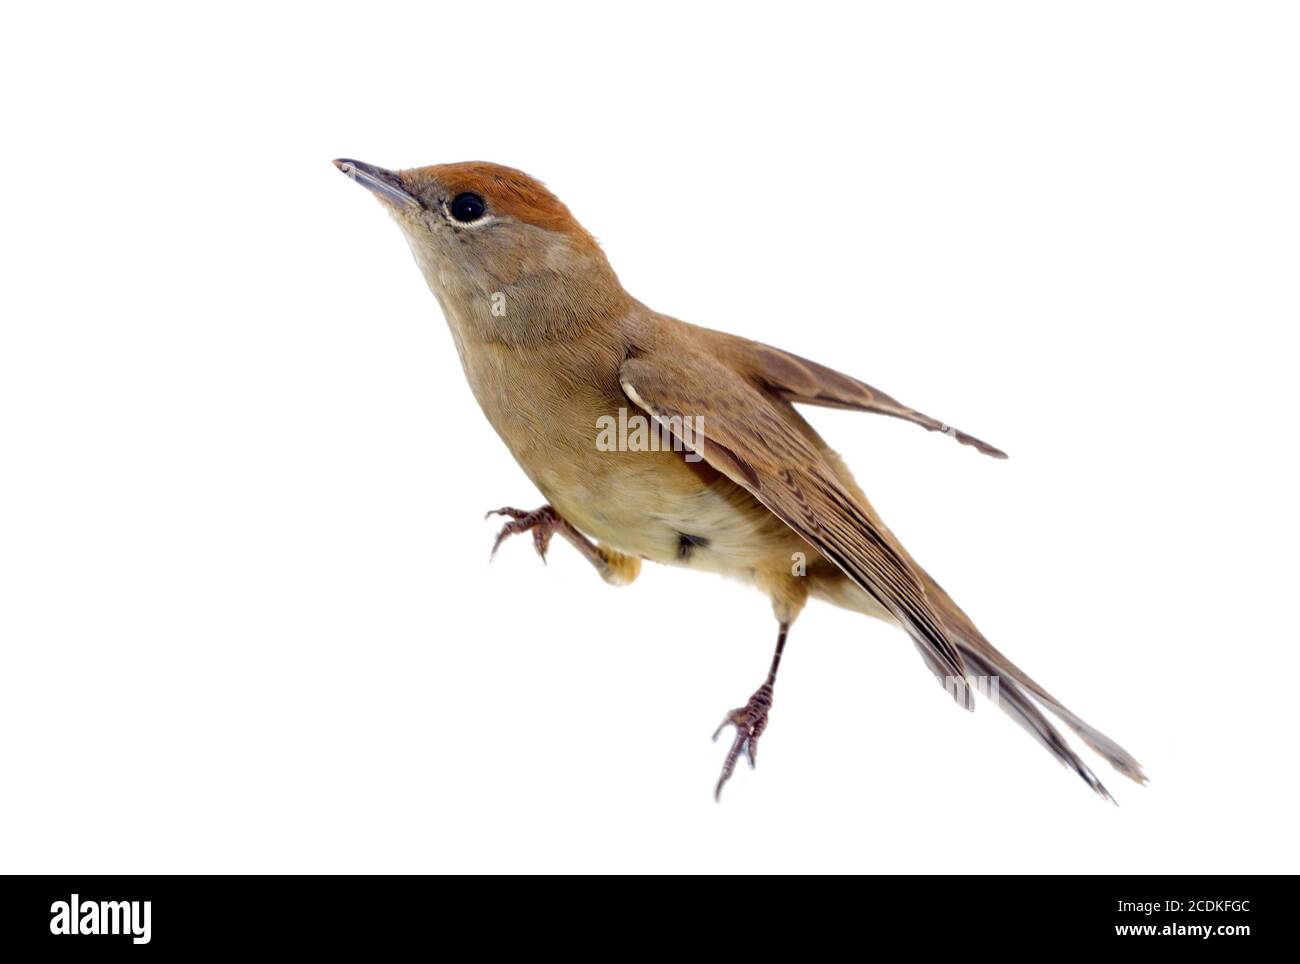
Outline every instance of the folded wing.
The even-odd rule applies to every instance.
[[[719,360],[682,349],[639,354],[624,361],[618,377],[629,399],[676,434],[684,444],[719,471],[743,487],[872,596],[907,629],[928,664],[962,707],[974,708],[963,659],[926,594],[921,579],[845,487],[820,452],[797,429],[780,405]]]

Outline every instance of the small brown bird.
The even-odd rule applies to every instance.
[[[492,550],[510,535],[529,531],[543,559],[554,534],[568,540],[610,584],[625,585],[636,579],[643,559],[742,578],[769,595],[780,628],[767,680],[722,722],[736,731],[714,793],[718,796],[743,752],[753,766],[789,629],[810,596],[898,625],[910,636],[929,668],[963,708],[973,709],[972,690],[981,690],[1104,798],[1111,795],[1043,714],[1048,709],[1126,777],[1145,782],[1140,766],[1123,748],[1070,712],[994,647],[886,528],[841,459],[793,408],[798,403],[873,412],[910,421],[1003,459],[1000,450],[904,405],[861,381],[773,347],[686,323],[651,310],[625,291],[595,240],[545,186],[520,171],[480,161],[392,171],[349,159],[333,164],[378,196],[396,220],[447,320],[472,391],[490,422],[548,503],[536,511],[494,510],[509,517]]]

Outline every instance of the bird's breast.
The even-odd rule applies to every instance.
[[[744,490],[701,461],[695,461],[624,395],[618,382],[616,361],[593,366],[589,357],[577,357],[559,345],[525,353],[491,344],[461,351],[469,383],[486,416],[530,479],[562,516],[590,536],[622,552],[660,562],[729,573],[764,567],[774,558],[783,566],[797,537]]]

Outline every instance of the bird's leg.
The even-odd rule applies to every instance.
[[[494,540],[491,556],[494,557],[501,544],[512,535],[532,531],[535,549],[544,562],[553,536],[557,534],[573,545],[597,570],[606,581],[616,585],[625,585],[633,581],[640,572],[640,559],[620,553],[594,543],[567,521],[549,504],[538,509],[529,511],[506,507],[489,511],[484,518],[497,514],[510,517]]]
[[[773,697],[774,686],[790,624],[781,621],[775,650],[768,675],[765,681],[752,695],[746,705],[730,711],[719,726],[713,737],[715,741],[727,725],[733,725],[736,730],[735,737],[726,757],[715,790],[715,800],[719,800],[723,787],[733,774],[735,766],[742,752],[747,756],[751,769],[755,766],[756,751],[758,740],[766,728]]]

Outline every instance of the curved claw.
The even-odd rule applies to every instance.
[[[501,544],[510,536],[532,530],[534,547],[545,564],[550,542],[560,519],[549,505],[536,510],[528,511],[507,507],[490,510],[484,516],[485,520],[494,515],[502,515],[510,517],[496,537],[490,555],[490,560],[494,558]]]
[[[554,532],[554,526],[539,526],[533,529],[533,534],[534,548],[545,565],[547,561],[547,554],[550,542]]]
[[[749,730],[738,725],[735,737],[724,761],[714,794],[715,800],[719,802],[723,787],[733,775],[736,763],[743,752],[747,758],[750,766],[754,769],[754,746],[757,738]]]
[[[715,789],[715,801],[719,801],[723,787],[733,775],[736,764],[743,752],[752,770],[756,767],[757,744],[767,724],[772,698],[771,684],[764,684],[750,699],[746,706],[730,711],[714,733],[713,738],[715,742],[727,725],[736,727],[736,733],[723,764],[721,773]]]

